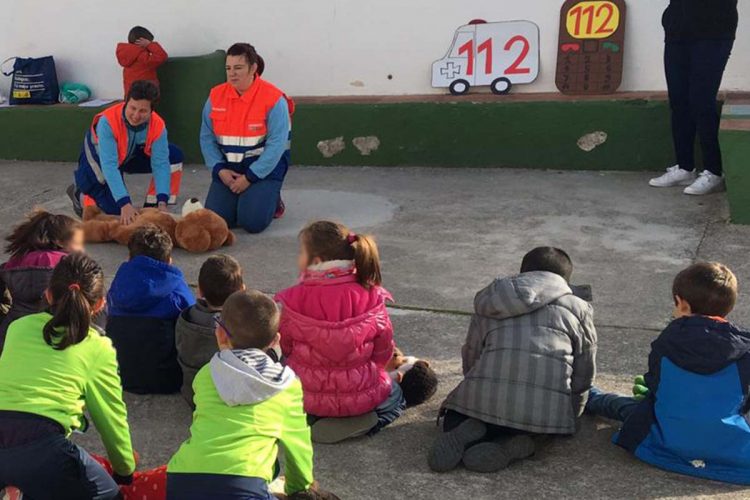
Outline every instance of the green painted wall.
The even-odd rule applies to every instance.
[[[667,103],[661,101],[581,101],[577,102],[439,103],[349,104],[299,104],[293,119],[293,162],[298,165],[341,165],[498,166],[567,169],[634,170],[657,170],[672,163],[672,154]],[[0,131],[4,140],[0,146],[0,158],[29,160],[76,161],[83,135],[97,110],[58,106],[53,107],[13,108],[0,110]],[[167,92],[158,109],[167,121],[171,141],[182,147],[189,163],[201,162],[198,141],[201,110],[211,83],[202,79],[179,92]],[[595,131],[606,131],[609,139],[588,154],[577,147],[576,142],[581,135]],[[325,159],[317,148],[317,142],[343,135],[347,149],[332,158]],[[354,137],[376,135],[381,144],[379,149],[368,156],[361,155],[351,142]]]
[[[750,131],[720,130],[720,142],[722,150],[723,166],[726,180],[728,201],[729,201],[732,222],[738,224],[750,224],[750,167]]]
[[[294,117],[292,159],[295,164],[310,165],[346,165],[495,166],[573,169],[628,170],[658,170],[672,163],[672,154],[668,107],[664,101],[579,101],[573,102],[421,103],[375,104],[318,104],[300,105]],[[317,150],[317,141],[334,138],[342,135],[346,140],[346,150],[327,160]],[[608,141],[587,154],[575,144],[581,135],[601,130],[608,134]],[[380,149],[369,156],[362,156],[351,142],[354,137],[376,135],[380,140]]]

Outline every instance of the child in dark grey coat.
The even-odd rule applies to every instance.
[[[233,293],[245,289],[241,265],[229,255],[215,255],[208,258],[199,270],[198,299],[195,305],[184,310],[178,318],[175,330],[175,338],[178,355],[178,361],[182,369],[183,381],[181,392],[186,401],[194,408],[192,384],[196,374],[213,356],[218,350],[216,342],[214,316],[220,312],[226,299]]]
[[[467,468],[479,472],[492,472],[504,468],[512,461],[528,457],[535,452],[533,434],[573,434],[576,430],[576,420],[582,414],[595,374],[596,335],[591,305],[573,294],[568,282],[572,272],[572,264],[567,254],[557,248],[541,247],[531,251],[524,257],[520,274],[495,280],[474,297],[475,310],[462,351],[464,379],[449,395],[442,406],[444,433],[437,438],[429,457],[429,467],[438,472],[450,471],[462,461]]]

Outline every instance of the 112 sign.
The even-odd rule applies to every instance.
[[[528,21],[495,22],[491,23],[477,20],[458,28],[455,33],[453,41],[445,57],[433,63],[432,72],[432,87],[447,87],[455,95],[465,94],[472,86],[489,85],[495,94],[507,94],[513,85],[533,82],[539,74],[539,31],[536,25]]]
[[[620,10],[613,2],[607,1],[583,1],[568,10],[566,17],[566,27],[569,34],[573,37],[579,39],[601,39],[609,37],[619,28],[620,20]]]

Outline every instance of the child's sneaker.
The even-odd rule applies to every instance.
[[[82,218],[83,210],[80,199],[80,193],[77,189],[75,184],[72,184],[67,187],[66,192],[72,203],[74,212],[79,218]]]
[[[684,189],[683,193],[690,195],[703,195],[723,191],[725,190],[724,178],[711,172],[704,170],[693,183]]]
[[[535,445],[533,440],[530,436],[522,435],[509,437],[503,437],[495,440],[477,444],[467,449],[463,456],[463,462],[466,469],[475,472],[487,473],[494,472],[504,469],[514,461],[527,458],[535,453]]]
[[[3,489],[0,489],[0,500],[23,500],[23,493],[19,489],[12,486],[8,486]]]
[[[274,219],[278,219],[282,218],[285,212],[285,204],[281,198],[280,196],[274,215],[273,216]]]
[[[313,442],[323,444],[334,444],[348,439],[365,435],[378,424],[378,418],[376,412],[372,412],[359,416],[339,418],[322,418],[314,422],[311,428],[311,438]]]
[[[431,469],[436,472],[446,472],[455,468],[461,461],[467,447],[480,440],[486,435],[487,429],[485,424],[477,419],[469,418],[450,431],[442,433],[435,441],[428,457],[428,464]]]
[[[695,171],[689,171],[681,169],[678,164],[673,166],[668,168],[665,174],[655,178],[653,178],[649,181],[649,185],[653,187],[663,187],[686,186],[692,184],[696,177]]]

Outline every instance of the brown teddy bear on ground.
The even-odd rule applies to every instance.
[[[235,237],[223,219],[213,211],[203,208],[198,199],[190,199],[183,208],[183,217],[178,220],[173,216],[154,208],[146,208],[141,210],[133,223],[127,226],[121,225],[118,216],[104,214],[97,206],[85,207],[83,215],[83,227],[86,241],[93,243],[114,241],[123,245],[127,245],[129,238],[136,229],[146,224],[154,224],[165,230],[170,236],[176,246],[193,253],[201,253],[215,250],[223,246],[228,246],[234,243]]]
[[[154,224],[166,231],[175,243],[175,233],[177,222],[171,215],[154,208],[145,208],[141,210],[133,223],[126,226],[121,224],[119,216],[105,214],[96,206],[89,206],[84,208],[83,217],[83,226],[86,242],[96,243],[114,241],[122,245],[127,245],[131,235],[140,227],[149,223]]]
[[[185,203],[182,212],[182,219],[178,221],[175,232],[176,242],[178,246],[192,252],[199,253],[216,250],[221,247],[234,245],[235,236],[229,229],[225,221],[213,211],[204,208],[197,198],[192,198]]]

